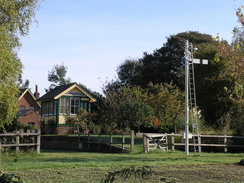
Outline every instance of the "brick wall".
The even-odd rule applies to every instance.
[[[30,123],[34,123],[34,125],[36,128],[40,128],[40,116],[37,112],[30,110],[24,114],[17,119],[17,121],[21,123],[23,125],[30,125]]]
[[[33,98],[29,92],[26,92],[24,96],[20,98],[22,99],[19,100],[19,106],[25,106],[25,109],[29,109],[31,105],[33,108],[34,106],[34,111],[39,113],[40,109],[40,107],[37,103]]]

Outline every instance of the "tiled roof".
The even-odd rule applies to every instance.
[[[29,109],[27,110],[23,110],[18,112],[18,116],[22,116],[31,110]]]
[[[53,98],[63,92],[69,88],[73,85],[77,83],[71,83],[69,84],[58,86],[53,89],[52,89],[48,92],[39,98],[37,101],[41,101],[55,99]]]

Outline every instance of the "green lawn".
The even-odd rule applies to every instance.
[[[228,165],[237,164],[242,159],[244,159],[244,154],[213,153],[206,153],[196,154],[192,153],[188,156],[183,152],[166,152],[156,151],[148,153],[147,154],[138,152],[132,153],[121,153],[117,154],[105,153],[91,153],[75,152],[53,151],[42,151],[41,154],[30,153],[10,154],[1,154],[1,170],[12,172],[22,177],[26,182],[41,182],[45,176],[48,183],[57,182],[61,177],[64,182],[89,182],[100,182],[107,172],[133,166],[137,167],[148,166],[154,167],[155,171],[162,169],[168,169],[167,167],[183,166],[189,168],[193,166],[223,165]],[[90,177],[90,181],[83,177]],[[69,171],[69,176],[66,175]],[[155,180],[151,180],[153,183]],[[82,180],[79,179],[80,176]]]
[[[185,152],[162,152],[158,151],[147,153],[118,153],[120,154],[102,153],[66,152],[61,151],[45,151],[40,154],[31,153],[17,154],[13,154],[9,155],[3,154],[1,158],[1,169],[7,170],[32,169],[46,168],[67,167],[77,167],[75,166],[84,167],[116,167],[139,166],[162,166],[178,164],[176,165],[200,164],[220,164],[237,163],[244,158],[244,154],[235,154],[213,153],[206,153],[196,154],[192,153],[188,156],[183,153]]]

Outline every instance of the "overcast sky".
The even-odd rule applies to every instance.
[[[140,58],[144,52],[152,53],[156,49],[162,47],[165,42],[167,37],[181,32],[190,31],[196,31],[209,34],[214,37],[219,33],[221,37],[229,41],[231,40],[233,27],[238,25],[235,10],[238,6],[238,1],[230,0],[45,0],[41,3],[41,7],[37,12],[36,18],[38,23],[32,25],[29,36],[22,39],[23,46],[19,52],[19,56],[24,66],[23,75],[23,79],[29,79],[33,93],[36,83],[39,87],[39,91],[43,96],[44,92],[44,88],[48,88],[50,84],[47,79],[48,73],[55,65],[63,63],[68,69],[67,76],[71,78],[73,82],[82,83],[93,91],[101,92],[102,83],[112,79],[116,76],[116,69],[126,58]]]

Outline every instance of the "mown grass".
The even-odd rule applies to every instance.
[[[166,152],[156,151],[145,154],[146,153],[121,153],[117,154],[105,153],[89,153],[57,151],[42,151],[41,154],[30,153],[10,154],[1,154],[1,169],[5,170],[34,169],[46,168],[69,167],[117,167],[140,166],[162,166],[173,165],[206,164],[229,164],[238,163],[244,156],[244,154],[205,153],[197,154],[192,153],[188,156],[183,153],[185,152]]]
[[[12,173],[16,174],[21,177],[28,183],[36,182],[37,183],[47,182],[54,183],[58,182],[71,183],[81,182],[83,183],[100,182],[108,172],[128,167],[136,167],[149,166],[153,167],[154,174],[150,180],[133,179],[124,181],[127,182],[159,182],[160,179],[165,179],[169,182],[174,180],[172,176],[167,176],[162,172],[171,171],[181,171],[182,168],[176,168],[179,166],[183,166],[185,170],[193,171],[197,168],[203,168],[195,166],[229,165],[237,164],[240,160],[244,158],[244,154],[205,153],[197,154],[192,153],[188,156],[183,152],[178,151],[176,152],[168,152],[156,151],[145,154],[141,152],[137,148],[137,152],[131,153],[119,153],[115,154],[107,153],[91,153],[77,152],[55,151],[42,151],[40,155],[33,152],[16,154],[12,153],[5,153],[1,154],[1,165],[0,169]],[[206,166],[203,171],[209,168]],[[117,182],[124,182],[123,179]],[[209,170],[210,173],[213,170]]]

